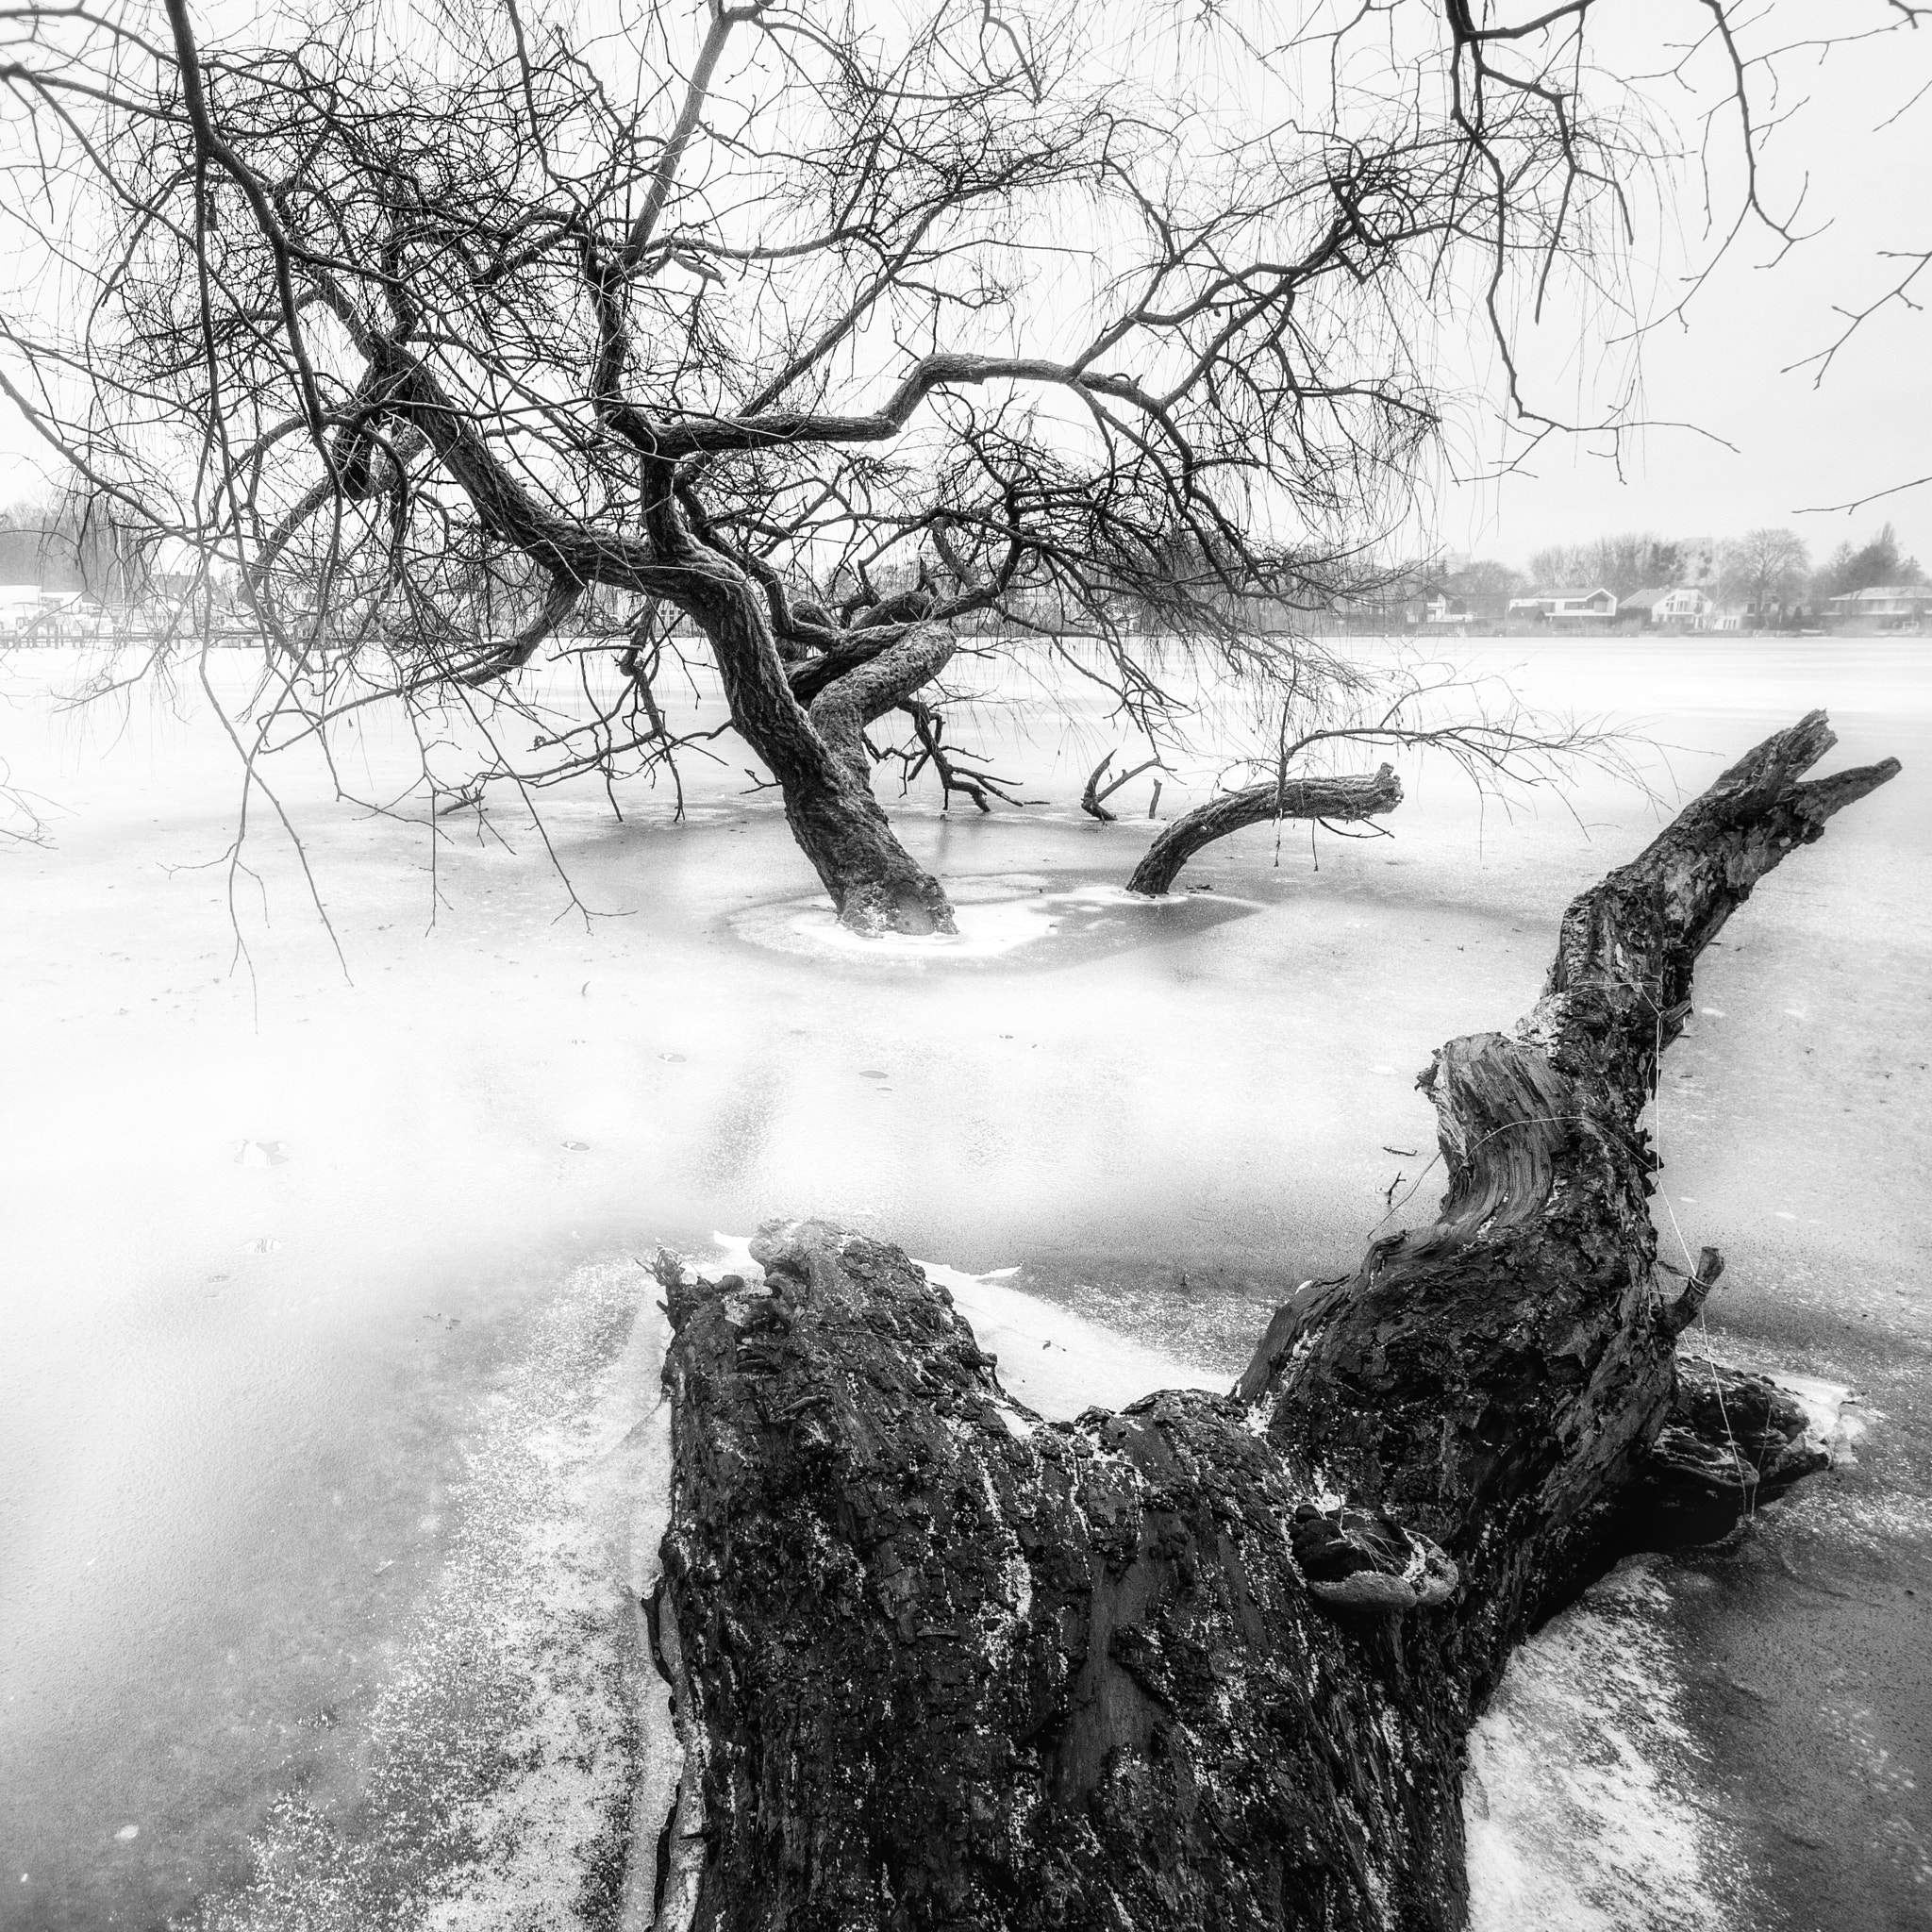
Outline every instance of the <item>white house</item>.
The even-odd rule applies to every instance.
[[[1607,621],[1615,616],[1618,607],[1614,591],[1600,588],[1590,591],[1567,591],[1510,600],[1507,614],[1513,619],[1528,618],[1545,620],[1555,624],[1574,624],[1591,621]]]
[[[41,611],[42,593],[38,584],[0,584],[0,635],[12,635]]]
[[[1621,616],[1641,615],[1645,625],[1694,630],[1707,628],[1712,610],[1712,601],[1704,591],[1689,586],[1641,590],[1623,599],[1617,608]]]
[[[42,644],[72,641],[93,637],[106,627],[106,613],[78,591],[48,591],[36,585],[0,585],[0,639]]]
[[[0,585],[0,641],[31,646],[46,646],[86,641],[113,633],[114,620],[105,608],[80,591],[46,591],[33,585]]]
[[[1918,629],[1932,613],[1932,584],[1875,587],[1828,599],[1827,609],[1832,618],[1882,631]]]

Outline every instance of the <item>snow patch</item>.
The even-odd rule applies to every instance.
[[[859,936],[838,921],[829,899],[822,895],[753,908],[732,918],[729,929],[748,943],[794,956],[874,964],[889,968],[990,962],[1040,949],[1050,941],[1173,916],[1175,908],[1194,902],[1147,897],[1107,883],[1050,891],[1031,874],[948,881],[958,929],[954,934]],[[1257,903],[1216,894],[1221,912],[1257,909]]]
[[[983,1350],[997,1357],[999,1379],[1008,1392],[1049,1420],[1070,1420],[1091,1406],[1116,1409],[1161,1389],[1202,1389],[1224,1393],[1228,1376],[1153,1349],[1048,1301],[1011,1287],[1002,1278],[1009,1269],[978,1275],[933,1262],[919,1262],[930,1281],[945,1288]]]
[[[1030,1568],[1024,1554],[1017,1549],[1008,1558],[1005,1568],[1005,1576],[1013,1607],[1013,1620],[1016,1625],[1024,1623],[1030,1612],[1032,1598]]]
[[[997,1410],[1000,1420],[1011,1435],[1020,1440],[1030,1440],[1035,1432],[1036,1423],[1025,1411],[1014,1404],[1007,1403],[1000,1405]]]
[[[1053,1303],[1009,1285],[1018,1265],[974,1274],[938,1262],[916,1261],[930,1282],[945,1289],[983,1351],[995,1357],[1001,1385],[1019,1404],[1050,1420],[1070,1420],[1090,1407],[1117,1408],[1161,1389],[1199,1389],[1224,1393],[1228,1376],[1143,1344]],[[714,1231],[711,1255],[701,1270],[709,1276],[733,1272],[753,1284],[763,1280],[763,1268],[751,1257],[749,1237]],[[1033,1425],[1024,1415],[1002,1408],[1002,1420],[1016,1436],[1030,1436]]]
[[[1797,1398],[1806,1409],[1807,1420],[1807,1437],[1827,1450],[1834,1467],[1855,1466],[1857,1459],[1854,1447],[1869,1427],[1869,1416],[1856,1392],[1850,1386],[1793,1374],[1779,1373],[1771,1376],[1776,1385]]]
[[[1473,1932],[1724,1932],[1743,1924],[1732,1876],[1744,1869],[1727,1833],[1697,1801],[1701,1756],[1683,1717],[1683,1690],[1673,1646],[1671,1593],[1641,1558],[1619,1567],[1515,1654],[1487,1712],[1472,1733],[1463,1798]]]
[[[763,1281],[764,1272],[762,1265],[753,1258],[750,1245],[752,1237],[726,1234],[714,1231],[712,1237],[715,1260],[708,1271],[714,1276],[734,1273],[748,1282],[755,1283]]]
[[[652,1669],[633,1607],[652,1583],[669,1500],[669,1412],[658,1388],[667,1325],[630,1265],[583,1269],[535,1323],[529,1341],[480,1406],[453,1502],[454,1528],[441,1568],[401,1630],[367,1723],[366,1772],[353,1807],[341,1814],[285,1792],[252,1843],[256,1876],[239,1890],[208,1899],[183,1925],[194,1932],[352,1932],[405,1924],[424,1932],[498,1932],[579,1923],[590,1874],[613,1868],[625,1841],[645,1840],[632,1794],[667,1810],[681,1761],[664,1687]],[[655,1861],[655,1822],[641,1871],[647,1896]],[[610,1331],[628,1319],[629,1341],[613,1355]]]

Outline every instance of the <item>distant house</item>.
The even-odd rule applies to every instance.
[[[1510,619],[1546,622],[1554,625],[1574,625],[1594,622],[1607,622],[1616,616],[1619,603],[1613,591],[1601,588],[1590,591],[1568,590],[1510,600],[1507,612]]]
[[[1827,613],[1839,623],[1858,628],[1882,631],[1918,630],[1932,612],[1932,584],[1874,587],[1828,599]]]
[[[69,641],[91,637],[106,626],[106,616],[95,604],[75,591],[45,591],[37,584],[0,584],[0,640],[41,644]]]
[[[42,593],[38,583],[28,584],[0,584],[0,631],[10,632],[18,629],[22,622],[38,613],[41,607]]]
[[[1434,626],[1443,626],[1468,624],[1471,615],[1467,601],[1445,591],[1436,590],[1425,595],[1418,613],[1409,621]]]
[[[1617,611],[1621,618],[1642,622],[1646,626],[1691,630],[1707,628],[1712,611],[1712,600],[1701,590],[1688,585],[1672,588],[1662,587],[1640,590],[1620,601]]]

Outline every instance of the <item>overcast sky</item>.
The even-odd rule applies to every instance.
[[[1835,50],[1827,60],[1788,63],[1787,120],[1772,138],[1765,197],[1781,209],[1803,189],[1799,230],[1819,230],[1772,267],[1776,243],[1760,233],[1723,264],[1693,299],[1685,325],[1653,332],[1642,353],[1643,413],[1652,420],[1694,423],[1710,436],[1657,427],[1627,444],[1624,470],[1575,439],[1547,442],[1522,475],[1498,484],[1445,489],[1441,499],[1441,543],[1519,564],[1542,545],[1630,529],[1720,538],[1767,524],[1797,529],[1820,559],[1842,539],[1861,541],[1889,518],[1906,549],[1932,570],[1932,485],[1873,504],[1852,515],[1799,515],[1932,474],[1932,314],[1894,307],[1864,325],[1821,384],[1814,369],[1790,367],[1828,346],[1844,325],[1834,306],[1865,307],[1910,264],[1882,260],[1881,250],[1932,251],[1932,93],[1910,105],[1932,79],[1932,30]],[[1838,0],[1831,9],[1784,4],[1773,10],[1803,27],[1806,14],[1847,27],[1879,10],[1853,0]],[[1636,0],[1636,17],[1683,14],[1665,0]],[[1686,225],[1701,218],[1693,180],[1680,197]],[[1915,293],[1932,304],[1932,270]],[[1575,337],[1574,317],[1546,325]]]
[[[1889,519],[1907,550],[1932,570],[1932,485],[1871,504],[1851,516],[1800,514],[1932,474],[1932,315],[1897,307],[1868,323],[1820,386],[1811,369],[1791,367],[1826,347],[1842,325],[1833,306],[1870,303],[1900,271],[1880,251],[1932,250],[1932,93],[1908,106],[1932,78],[1932,29],[1835,50],[1824,63],[1791,62],[1781,108],[1794,110],[1776,134],[1765,180],[1766,198],[1781,207],[1805,184],[1803,228],[1819,230],[1773,267],[1771,238],[1749,236],[1695,295],[1686,324],[1654,331],[1641,356],[1644,416],[1697,425],[1709,435],[1659,426],[1626,440],[1621,472],[1597,444],[1573,438],[1546,441],[1521,473],[1497,483],[1447,479],[1436,495],[1435,541],[1520,565],[1544,545],[1628,530],[1721,538],[1766,524],[1796,528],[1820,559],[1841,539],[1861,541]],[[42,492],[49,472],[30,433],[0,401],[0,503]],[[1841,29],[1884,11],[1872,0],[1779,0],[1772,17],[1801,30],[1812,20]],[[1704,19],[1688,0],[1631,0],[1621,13],[1654,59],[1660,31]],[[1462,443],[1452,467],[1467,477],[1498,445],[1492,433]],[[1577,316],[1557,313],[1542,325],[1553,343],[1573,345],[1589,331]],[[1698,222],[1695,181],[1686,180],[1678,208],[1687,227]],[[1657,81],[1657,102],[1675,108],[1671,84]],[[1932,301],[1932,271],[1920,292]]]

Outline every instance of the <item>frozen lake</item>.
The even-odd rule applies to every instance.
[[[78,715],[48,700],[79,681],[75,660],[36,652],[0,666],[0,758],[53,805],[50,848],[0,850],[6,1349],[0,1359],[0,1924],[48,1932],[111,1926],[489,1928],[611,1923],[641,1681],[623,1594],[650,1536],[626,1507],[625,1475],[652,1424],[655,1290],[639,1264],[660,1242],[698,1257],[779,1212],[837,1218],[973,1275],[1000,1269],[998,1320],[1086,1348],[1098,1329],[1205,1378],[1232,1375],[1286,1289],[1343,1267],[1428,1162],[1431,1116],[1410,1081],[1441,1040],[1511,1021],[1532,1002],[1566,900],[1648,839],[1654,808],[1606,778],[1506,817],[1448,771],[1410,766],[1390,841],[1250,832],[1209,851],[1173,905],[1126,907],[1112,896],[1149,837],[1142,780],[1106,827],[1074,808],[1087,768],[1118,739],[1091,715],[1051,731],[1034,696],[987,711],[982,739],[1046,806],[943,819],[924,792],[899,814],[908,842],[959,897],[966,944],[869,952],[837,942],[770,793],[747,795],[741,763],[691,767],[686,824],[662,793],[552,795],[544,824],[588,922],[513,805],[432,846],[424,827],[336,803],[319,760],[270,771],[306,843],[341,958],[258,793],[241,879],[223,868],[242,790],[233,753],[199,694]],[[1688,1241],[1724,1250],[1712,1337],[1735,1359],[1857,1391],[1856,1453],[1726,1548],[1624,1571],[1520,1658],[1477,1741],[1468,1808],[1485,1926],[1917,1927],[1932,1908],[1932,648],[1917,641],[1684,641],[1467,646],[1543,702],[1619,714],[1669,748],[1649,768],[1689,792],[1773,727],[1825,706],[1846,763],[1896,754],[1907,771],[1770,878],[1705,959],[1693,1032],[1670,1056],[1658,1123],[1670,1204]],[[414,758],[401,727],[374,714],[338,754],[358,786],[381,790]]]

